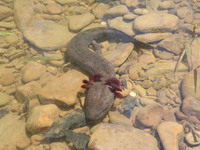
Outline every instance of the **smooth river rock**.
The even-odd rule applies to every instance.
[[[183,132],[183,126],[180,124],[176,122],[170,121],[166,121],[162,123],[157,127],[157,131],[158,133],[164,148],[164,150],[179,150],[178,145],[178,137],[181,132]]]
[[[133,25],[133,29],[139,32],[145,33],[158,31],[165,32],[174,31],[176,30],[178,25],[179,19],[177,16],[171,14],[157,13],[153,13],[151,14],[143,15],[139,17],[137,17],[134,21]]]
[[[150,150],[158,150],[157,143],[156,139],[153,136],[142,130],[137,129],[137,128],[120,125],[115,124],[103,123],[95,130],[91,136],[91,138],[88,145],[88,148],[92,149],[105,150]]]
[[[85,79],[89,78],[80,72],[75,70],[71,70],[57,78],[54,79],[48,82],[39,93],[39,98],[41,102],[41,103],[46,104],[53,103],[57,105],[65,107],[74,105],[77,101],[77,93],[80,91],[83,78],[84,79]]]

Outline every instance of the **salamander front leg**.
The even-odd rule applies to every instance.
[[[94,40],[92,40],[91,45],[93,46],[95,53],[99,54],[100,56],[101,52],[101,48],[99,44]]]

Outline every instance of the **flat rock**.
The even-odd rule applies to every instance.
[[[76,103],[77,99],[77,93],[80,91],[82,82],[83,79],[87,79],[87,76],[86,76],[80,72],[79,72],[75,70],[72,70],[62,75],[58,78],[54,79],[53,80],[48,82],[39,93],[39,97],[40,101],[44,104],[50,103],[54,103],[57,105],[64,106],[64,107],[73,105]]]
[[[8,29],[12,29],[16,28],[16,26],[14,22],[0,22],[0,27]]]
[[[113,19],[108,21],[109,26],[113,28],[117,29],[131,36],[135,35],[135,33],[133,31],[132,26],[132,22],[125,22],[123,19],[123,17],[117,17]]]
[[[50,146],[52,150],[70,150],[70,149],[65,142],[53,142],[55,143],[51,143]]]
[[[187,5],[186,7],[182,7],[177,10],[177,15],[182,19],[186,17],[189,12]]]
[[[25,125],[25,121],[18,116],[11,114],[9,114],[0,119],[0,149],[3,150],[3,149],[10,150],[17,150],[16,147],[17,142],[23,140],[25,138],[27,138],[26,133]]]
[[[10,17],[13,13],[12,9],[9,8],[4,6],[0,5],[0,20],[6,19],[6,18]]]
[[[103,57],[107,59],[108,60],[109,60],[114,67],[118,67],[119,66],[123,63],[125,62],[125,61],[132,51],[134,47],[133,43],[120,43],[113,49],[111,49],[107,51],[107,52],[103,54]]]
[[[182,131],[183,133],[183,126],[180,124],[176,122],[168,121],[164,121],[166,122],[163,122],[157,127],[157,131],[161,140],[163,146],[165,150],[179,150],[178,145],[178,136]]]
[[[138,41],[145,43],[151,43],[160,41],[169,37],[172,36],[172,33],[148,33],[144,34],[136,35],[134,38]]]
[[[73,34],[68,31],[68,27],[54,22],[49,20],[37,20],[30,26],[25,29],[24,32],[23,32],[26,39],[35,46],[41,49],[45,50],[49,50],[49,51],[58,49],[64,47],[73,36],[75,34]]]
[[[128,14],[129,10],[128,9],[125,5],[118,5],[116,6],[115,6],[111,8],[106,11],[106,14],[114,16],[119,16]]]
[[[25,102],[26,100],[30,100],[36,98],[37,98],[38,94],[41,89],[41,87],[39,83],[35,81],[31,81],[33,82],[30,82],[21,86],[18,86],[15,93],[16,99],[20,102]]]
[[[51,15],[59,15],[63,12],[62,8],[59,4],[53,3],[49,3],[46,7],[46,12]]]
[[[164,112],[164,107],[163,109],[162,105],[158,104],[152,104],[148,105],[139,110],[138,114],[137,115],[137,120],[143,125],[147,127],[154,127],[159,124],[162,119]]]
[[[29,62],[28,62],[24,69],[24,71],[22,75],[22,81],[26,83],[31,81],[38,80],[41,76],[42,74],[46,72],[46,67],[43,65],[37,62],[31,61]]]
[[[54,1],[62,5],[72,5],[77,3],[81,0],[56,0]]]
[[[184,97],[182,108],[182,111],[188,116],[194,116],[198,118],[199,120],[200,118],[200,100],[193,97],[189,95],[189,97],[188,95],[185,99]]]
[[[174,2],[172,1],[164,1],[160,3],[159,7],[162,9],[169,9],[174,7]]]
[[[139,4],[139,0],[121,0],[122,4],[123,3],[128,7],[135,7]]]
[[[0,85],[1,83],[4,87],[5,86],[11,85],[16,82],[16,79],[14,73],[11,71],[7,71],[6,73],[5,71],[3,75],[0,79]]]
[[[59,109],[56,105],[52,104],[47,104],[49,105],[44,105],[36,106],[32,109],[31,110],[28,117],[26,127],[27,130],[33,134],[35,133],[39,133],[39,132],[43,131],[51,126],[53,122],[54,122],[59,119]]]
[[[92,22],[95,18],[95,16],[93,14],[89,13],[84,13],[86,14],[78,15],[70,16],[69,19],[69,29],[73,31],[78,31],[85,27],[91,23],[92,23]]]
[[[186,74],[183,79],[181,85],[181,95],[182,93],[183,97],[188,97],[186,96],[190,95],[198,99],[200,99],[200,92],[198,92],[200,87],[200,79],[199,81],[200,73],[200,68],[195,71],[192,71]],[[194,78],[196,75],[197,79]]]
[[[1,92],[0,93],[0,107],[6,105],[8,103],[10,103],[8,102],[12,99],[11,98],[8,94]]]
[[[157,13],[153,13],[151,14],[143,15],[139,17],[136,18],[133,23],[133,29],[139,32],[146,33],[150,32],[154,32],[155,30],[159,30],[163,32],[167,32],[176,30],[178,25],[179,19],[177,16],[171,14]]]
[[[148,67],[147,71],[146,71],[144,76],[154,75],[164,73],[174,72],[175,67],[177,62],[175,61],[170,60],[166,61],[163,60],[162,62],[156,62],[152,64],[149,64]],[[179,70],[178,68],[177,72],[186,72],[188,71],[188,67],[186,66],[182,63],[179,64]]]
[[[132,121],[123,115],[116,111],[117,112],[114,112],[110,111],[109,114],[109,121],[114,124],[118,124],[127,126],[132,127],[133,126]]]
[[[179,55],[181,51],[184,47],[185,41],[182,36],[183,35],[178,34],[174,34],[174,35],[165,39],[161,41],[158,45],[159,48],[163,48],[170,52],[174,53],[175,54]]]
[[[35,5],[34,4],[32,0],[16,0],[14,4],[14,18],[17,26],[19,30],[24,31],[27,27],[31,26],[34,20],[34,11],[33,9]]]
[[[104,17],[104,16],[106,12],[110,7],[108,4],[101,3],[100,2],[97,6],[92,9],[92,11],[96,18],[100,18],[99,19]]]
[[[99,127],[95,130],[91,136],[91,138],[88,145],[88,148],[92,149],[96,149],[107,150],[107,149],[112,150],[110,149],[117,150],[133,150],[133,148],[137,150],[158,150],[157,143],[156,139],[153,136],[142,130],[137,129],[133,127],[129,127],[121,125],[104,123],[102,124],[100,124]]]

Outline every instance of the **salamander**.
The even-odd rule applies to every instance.
[[[71,39],[71,41],[67,45],[67,49],[65,53],[67,60],[69,60],[74,64],[78,66],[86,75],[92,77],[91,81],[86,81],[88,80],[83,81],[86,85],[87,88],[85,100],[85,111],[86,119],[90,122],[94,122],[103,118],[107,114],[114,102],[117,92],[115,91],[120,91],[117,79],[115,77],[116,74],[113,65],[107,60],[98,54],[88,49],[88,47],[93,41],[100,42],[106,41],[113,42],[111,41],[126,43],[135,41],[134,38],[120,31],[113,28],[101,27],[93,28],[79,33]]]

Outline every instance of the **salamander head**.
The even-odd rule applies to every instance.
[[[86,117],[90,124],[91,123],[96,122],[102,119],[108,112],[114,103],[115,97],[120,97],[121,99],[122,95],[118,92],[121,91],[120,86],[120,82],[115,78],[110,78],[104,82],[102,81],[101,80],[102,76],[98,75],[94,75],[94,76],[90,78],[90,81],[84,80],[83,81],[84,84],[82,86],[83,88],[87,88],[87,92],[85,100],[85,111]]]

